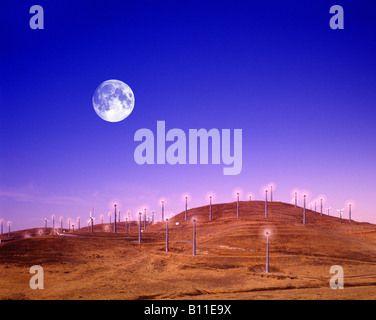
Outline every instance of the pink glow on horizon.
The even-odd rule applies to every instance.
[[[237,199],[237,193],[239,193],[239,200],[242,200],[242,197],[244,197],[244,193],[245,194],[242,188],[238,187],[232,190],[232,199],[236,201]]]
[[[292,196],[295,197],[295,193],[296,193],[298,200],[301,195],[302,195],[303,191],[298,188],[293,188],[291,191]]]
[[[345,204],[345,209],[349,209],[348,208],[351,203],[351,207],[352,209],[356,208],[356,202],[354,200],[350,199],[346,201]]]
[[[121,203],[122,203],[120,199],[118,198],[112,198],[108,203],[108,209],[113,210],[114,210],[114,206],[116,203],[118,209],[119,208],[121,207]]]
[[[137,212],[141,212],[143,215],[146,211],[147,214],[150,210],[151,211],[149,206],[145,204],[138,206],[135,208],[136,213]],[[166,210],[165,211],[166,213]]]
[[[327,201],[327,197],[324,195],[322,194],[320,195],[316,198],[317,203],[320,204],[321,202],[321,198],[322,200],[323,206]]]
[[[251,201],[257,200],[256,199],[256,198],[253,192],[248,192],[247,195],[247,199],[245,200],[249,201],[250,196],[251,197]]]
[[[208,203],[210,201],[210,197],[212,197],[212,202],[214,202],[215,198],[216,200],[215,193],[213,192],[207,192],[205,196],[206,203]]]
[[[274,192],[277,188],[277,187],[276,183],[272,182],[269,183],[264,185],[259,189],[260,194],[264,199],[266,190],[267,191],[269,196],[271,189],[272,186],[273,194],[273,199],[274,197]]]
[[[185,199],[187,196],[187,201],[191,200],[192,198],[191,194],[188,192],[184,192],[181,196],[182,201],[185,203]]]
[[[311,197],[311,191],[297,188],[290,189],[289,186],[284,187],[281,183],[278,188],[279,201],[294,204],[295,202],[295,192],[297,192],[297,203],[301,208],[303,205],[303,193],[307,194],[306,201],[306,209],[311,204],[314,211],[314,201],[316,201],[316,211],[320,214],[321,206],[320,198],[323,198],[323,214],[327,214],[327,207],[331,207],[330,215],[337,216],[336,209],[344,207],[343,216],[346,216],[349,209],[349,203],[352,203],[352,208],[357,208],[355,216],[359,222],[371,219],[372,222],[373,217],[365,219],[363,212],[366,208],[365,202],[363,198],[359,198],[358,203],[353,200],[344,200],[350,199],[349,194],[343,194],[343,192],[331,192],[316,186],[313,191],[314,197]],[[167,211],[165,205],[165,217],[169,217],[172,211],[175,215],[179,213],[184,212],[185,206],[184,207],[185,196],[188,195],[190,210],[196,207],[207,206],[209,203],[209,195],[212,195],[212,204],[231,202],[230,196],[236,199],[236,192],[240,192],[239,199],[249,201],[249,194],[252,194],[252,200],[257,200],[253,193],[244,192],[240,187],[233,188],[226,186],[220,189],[218,185],[217,195],[215,192],[207,192],[205,197],[202,197],[206,190],[214,190],[208,187],[203,192],[195,189],[191,193],[185,192],[179,192],[173,193],[170,199],[163,198],[163,201],[168,201]],[[144,207],[151,209],[153,207],[155,214],[155,221],[160,221],[161,213],[161,205],[158,201],[158,196],[153,197],[151,194],[150,199],[143,200],[144,204],[139,206],[137,198],[129,198],[126,202],[128,207],[137,208],[137,211],[131,210],[136,216],[139,211],[143,212]],[[102,203],[100,199],[96,202],[92,201],[96,213],[105,212],[108,198]],[[75,210],[65,211],[76,218],[81,213],[86,212],[87,205]],[[113,219],[114,208],[112,205],[109,213]],[[18,229],[20,223],[13,220],[13,225]],[[261,198],[257,199],[264,202],[265,196],[264,191]],[[36,223],[37,227],[42,217],[36,219]],[[126,211],[121,210],[122,214],[122,222]],[[54,209],[54,211],[57,215],[61,214],[59,211]],[[268,198],[270,198],[270,186],[268,189]],[[144,205],[147,200],[150,205]],[[151,212],[147,214],[151,217]],[[259,189],[255,186],[254,190]],[[320,193],[323,191],[328,194]],[[6,220],[11,217],[5,217]],[[66,218],[61,217],[64,221]],[[104,215],[104,219],[108,222]]]
[[[301,193],[301,198],[303,198],[305,194],[306,198],[306,201],[312,197],[311,194],[312,193],[308,190],[302,190]]]

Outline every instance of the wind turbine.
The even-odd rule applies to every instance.
[[[265,272],[268,273],[269,273],[269,241],[270,231],[266,231],[265,234],[267,238],[267,242],[266,255],[266,263]]]
[[[47,223],[48,221],[46,217],[44,219],[45,224],[45,228],[47,228]]]
[[[303,214],[303,225],[307,224],[306,223],[306,194],[304,194],[303,197],[304,201]]]
[[[273,202],[273,185],[271,185],[270,188],[270,201]]]
[[[349,203],[349,221],[351,221],[351,209],[352,205],[353,204]]]
[[[210,207],[209,212],[209,221],[212,221],[212,197],[210,194],[209,198],[210,202],[210,206],[209,209]]]
[[[89,220],[91,223],[91,232],[93,232],[93,227],[95,218],[92,216],[92,212],[90,210],[90,220]]]
[[[114,207],[114,232],[115,234],[117,230],[116,225],[117,211],[116,213],[117,205],[115,202]]]
[[[169,250],[169,237],[168,222],[168,217],[166,220],[166,252],[170,251]]]
[[[125,223],[125,233],[128,233],[128,219],[126,216]]]
[[[239,218],[239,192],[236,193],[237,197],[237,218]]]
[[[265,218],[268,218],[268,199],[267,195],[268,191],[266,188],[265,193]]]
[[[164,200],[161,200],[162,212],[162,216],[161,214],[162,218],[162,223],[164,220]]]
[[[139,242],[138,240],[139,244],[141,244],[142,240],[141,239],[141,212],[139,212]]]
[[[187,196],[183,197],[185,198],[185,220],[187,220],[187,205],[188,197]]]
[[[330,217],[330,213],[331,207],[327,208],[328,217],[329,215]]]
[[[197,255],[196,254],[196,219],[193,219],[193,256]]]
[[[342,219],[342,214],[344,209],[345,211],[345,208],[343,208],[339,210],[337,208],[337,212],[338,211],[340,215],[340,219]]]
[[[323,213],[323,198],[320,198],[320,215],[324,214]]]

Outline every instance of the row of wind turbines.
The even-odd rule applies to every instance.
[[[147,217],[147,211],[144,207],[143,222],[142,219],[142,212],[138,212],[138,243],[142,244],[142,226],[145,232],[147,226],[150,222],[154,223],[154,211],[152,211],[152,217]],[[169,219],[164,217],[165,209],[165,204],[164,200],[161,200],[161,220],[166,223],[166,252],[170,251],[169,244]],[[269,188],[265,189],[265,219],[268,219],[268,201],[273,202],[273,185]],[[265,272],[270,273],[269,258],[269,238],[272,233],[268,230],[265,231],[266,241],[266,255]],[[117,212],[117,205],[115,202],[114,207],[114,226],[113,231],[117,234],[117,223],[121,223],[120,212]],[[193,220],[192,256],[196,256],[196,219]],[[320,215],[323,215],[323,208],[324,198],[322,197],[310,204],[310,210],[313,211],[313,203],[314,205],[314,211],[317,212],[317,204],[319,201],[320,207]],[[306,225],[307,198],[307,194],[303,192],[303,219],[302,224]],[[95,219],[93,215],[94,209],[90,212],[90,216],[88,222],[88,231],[94,232],[94,223]],[[236,191],[236,217],[240,218],[240,193]],[[208,217],[209,221],[213,220],[212,208],[213,202],[213,196],[209,194],[209,208]],[[131,225],[131,216],[129,210],[125,220],[125,232],[130,231]],[[185,213],[184,218],[188,221],[188,196],[185,196]],[[298,192],[295,191],[293,202],[295,208],[298,208]],[[349,221],[351,221],[351,215],[352,203],[348,203],[349,217]],[[337,210],[340,216],[340,219],[342,219],[345,208]],[[78,230],[80,230],[80,218],[77,218]],[[63,219],[60,217],[61,229],[63,229]],[[249,201],[253,201],[252,194],[248,196]],[[331,207],[326,209],[329,217]],[[104,215],[101,215],[101,223],[103,224]],[[71,219],[68,219],[69,229],[71,225]],[[74,232],[75,225],[72,223],[72,232]],[[111,213],[109,213],[109,221],[111,225]],[[53,218],[53,228],[55,228],[55,218]],[[47,218],[45,218],[45,228],[47,228]],[[268,194],[270,194],[270,199],[269,201]],[[108,227],[106,229],[108,233]]]
[[[147,215],[147,209],[144,207],[143,220],[141,211],[138,214],[138,220],[140,227],[143,221],[144,229],[146,229],[146,224],[154,223],[154,211],[151,211],[151,217]],[[271,185],[267,188],[265,188],[265,218],[268,218],[268,201],[273,202],[273,185]],[[324,197],[320,197],[310,203],[310,210],[317,212],[317,204],[320,203],[320,215],[323,215],[323,209]],[[114,233],[117,233],[117,223],[121,223],[121,211],[117,212],[117,205],[115,202],[114,207],[114,219],[113,223],[114,227],[113,229]],[[87,230],[89,231],[94,232],[94,225],[95,221],[94,214],[94,208],[90,213],[89,219],[87,221]],[[81,219],[77,218],[77,224],[72,223],[72,219],[68,218],[68,231],[72,230],[74,233],[75,227],[80,231],[81,229]],[[306,224],[307,194],[303,192],[302,194],[303,198],[303,224]],[[131,217],[131,213],[129,210],[124,220],[126,227],[126,233],[131,227],[130,222],[134,221]],[[209,222],[213,219],[212,213],[213,195],[208,195],[209,203]],[[165,201],[161,199],[161,222],[166,221],[165,216]],[[236,192],[237,207],[236,212],[237,218],[239,218],[240,202],[240,192]],[[185,220],[188,220],[188,196],[184,196],[185,204]],[[298,191],[293,191],[294,198],[292,201],[296,209],[298,206]],[[352,207],[352,203],[348,201],[347,206],[348,204],[349,221],[351,221]],[[342,219],[345,208],[337,209],[340,219]],[[60,221],[60,229],[63,230],[63,224],[64,220],[61,216]],[[55,217],[52,215],[52,228],[55,229]],[[110,225],[112,222],[112,214],[111,212],[108,213]],[[48,226],[48,220],[45,216],[44,223],[46,229]],[[101,224],[104,224],[104,215],[100,215]],[[253,201],[253,196],[251,193],[248,197],[248,201]],[[327,208],[326,209],[328,217],[330,214],[331,207]],[[268,194],[271,196],[269,201]],[[108,228],[106,230],[108,233]]]

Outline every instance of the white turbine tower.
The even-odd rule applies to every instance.
[[[210,194],[209,199],[210,203],[209,208],[209,221],[212,221],[212,197]]]
[[[161,207],[162,205],[161,214],[162,222],[164,222],[164,200],[161,200]]]
[[[187,206],[188,196],[185,196],[185,220],[187,220]]]
[[[239,218],[239,192],[236,193],[237,199],[237,218]]]
[[[331,207],[327,208],[328,217],[330,214]]]
[[[125,233],[128,233],[128,219],[126,216],[125,221]]]
[[[324,214],[323,213],[323,198],[320,198],[320,215]]]
[[[90,210],[90,220],[89,220],[91,224],[91,232],[93,232],[93,227],[95,218],[92,216],[92,212]]]
[[[343,208],[339,210],[337,208],[337,212],[338,211],[340,215],[340,219],[342,219],[342,214],[344,209],[345,211],[345,208]]]
[[[268,273],[269,273],[269,241],[270,231],[266,231],[265,234],[267,238],[267,242],[266,255],[266,263],[265,272]]]
[[[303,225],[307,224],[306,223],[306,194],[304,194],[303,197],[304,201],[302,202],[304,202],[303,207]]]
[[[353,204],[349,203],[349,221],[351,221],[351,209],[352,205]]]
[[[268,191],[266,188],[265,193],[265,218],[268,218],[268,199],[267,195]]]

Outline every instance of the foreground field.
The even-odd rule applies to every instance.
[[[376,299],[376,226],[368,223],[351,222],[308,211],[306,226],[302,225],[302,209],[284,203],[274,202],[269,204],[269,218],[264,219],[264,201],[240,202],[240,218],[236,219],[236,203],[220,204],[213,206],[213,221],[208,221],[208,206],[188,210],[188,220],[184,222],[184,212],[169,220],[170,235],[169,252],[165,252],[165,224],[159,223],[148,226],[142,234],[143,242],[138,245],[138,226],[134,221],[130,232],[126,234],[124,222],[118,224],[118,233],[106,232],[106,226],[111,232],[114,225],[104,224],[96,225],[93,233],[81,230],[72,234],[67,229],[64,236],[55,234],[52,229],[36,229],[19,231],[12,234],[15,240],[0,244],[0,299]],[[44,270],[44,290],[31,290],[29,284],[31,275],[28,270],[34,265],[41,265]],[[335,291],[329,287],[329,280],[333,275],[328,272],[333,265],[343,266],[345,289]],[[270,230],[270,274],[265,273],[266,230]],[[197,218],[197,256],[192,256],[192,218]]]

